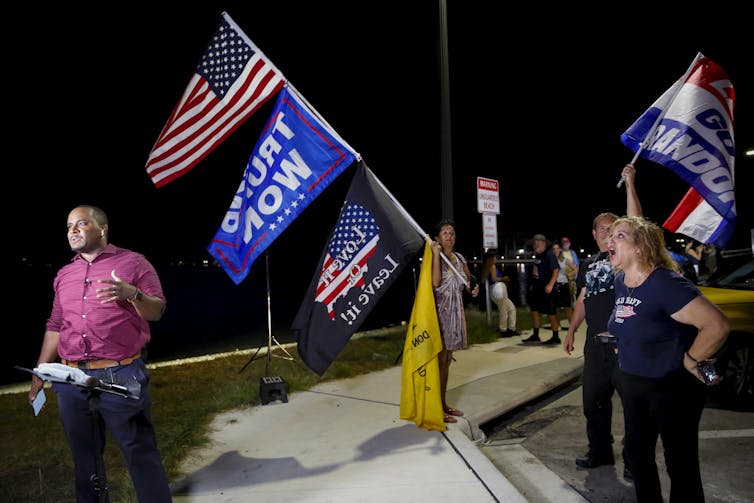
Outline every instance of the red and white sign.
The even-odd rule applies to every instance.
[[[478,211],[479,213],[488,214],[500,214],[499,185],[497,180],[480,177],[477,177]]]

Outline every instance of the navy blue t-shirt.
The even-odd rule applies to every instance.
[[[683,354],[692,344],[698,332],[696,327],[677,322],[670,317],[702,293],[691,281],[666,268],[658,268],[653,271],[642,284],[635,288],[627,288],[624,283],[624,272],[617,274],[614,281],[615,293],[615,308],[610,318],[608,326],[610,333],[617,336],[619,367],[627,373],[645,377],[660,378],[675,370],[683,367]]]
[[[531,277],[533,286],[543,288],[552,279],[553,271],[560,268],[557,258],[552,250],[548,248],[544,252],[535,254],[533,264]]]

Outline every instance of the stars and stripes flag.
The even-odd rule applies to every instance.
[[[325,305],[328,315],[331,320],[335,318],[334,304],[337,299],[344,296],[352,288],[356,287],[363,288],[367,262],[374,253],[380,237],[375,219],[369,210],[356,202],[347,202],[333,232],[317,286],[315,301]]]
[[[712,243],[723,248],[732,236],[737,218],[734,187],[734,166],[735,146],[733,128],[734,88],[726,72],[717,64],[699,53],[684,76],[669,89],[621,136],[621,141],[637,155],[671,169],[692,187],[663,225],[664,229],[686,235],[704,243]]]
[[[309,205],[337,177],[356,160],[358,155],[316,112],[296,91],[289,83],[280,93],[267,124],[255,146],[236,192],[219,228],[208,247],[209,252],[237,285],[248,275],[254,261]]]
[[[170,115],[148,157],[146,169],[153,182],[158,188],[185,174],[220,144],[264,103],[282,88],[285,82],[284,76],[246,35],[227,13],[223,12],[223,18],[209,45],[203,54],[185,91]]]
[[[404,268],[418,253],[423,241],[415,223],[392,197],[364,162],[360,160],[337,222],[330,235],[302,304],[292,324],[292,331],[298,342],[298,352],[305,365],[322,376],[380,299],[400,275]]]

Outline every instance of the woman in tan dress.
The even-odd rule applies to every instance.
[[[454,416],[463,416],[463,412],[447,405],[446,394],[449,372],[453,351],[467,348],[467,331],[462,290],[466,289],[474,297],[478,295],[480,286],[476,285],[470,290],[470,281],[471,275],[465,259],[462,255],[454,251],[456,241],[455,224],[449,220],[443,220],[437,225],[435,240],[432,245],[433,257],[433,287],[440,328],[443,340],[443,349],[438,356],[441,386],[441,396],[446,422],[451,423],[457,422]],[[453,270],[439,254],[444,254],[455,270]]]

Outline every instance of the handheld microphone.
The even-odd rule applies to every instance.
[[[140,395],[141,387],[139,382],[135,380],[127,385],[122,385],[103,381],[94,376],[89,376],[80,369],[71,367],[60,363],[43,363],[34,369],[34,374],[46,381],[68,383],[83,387],[100,390],[119,395],[125,397],[138,399]]]

